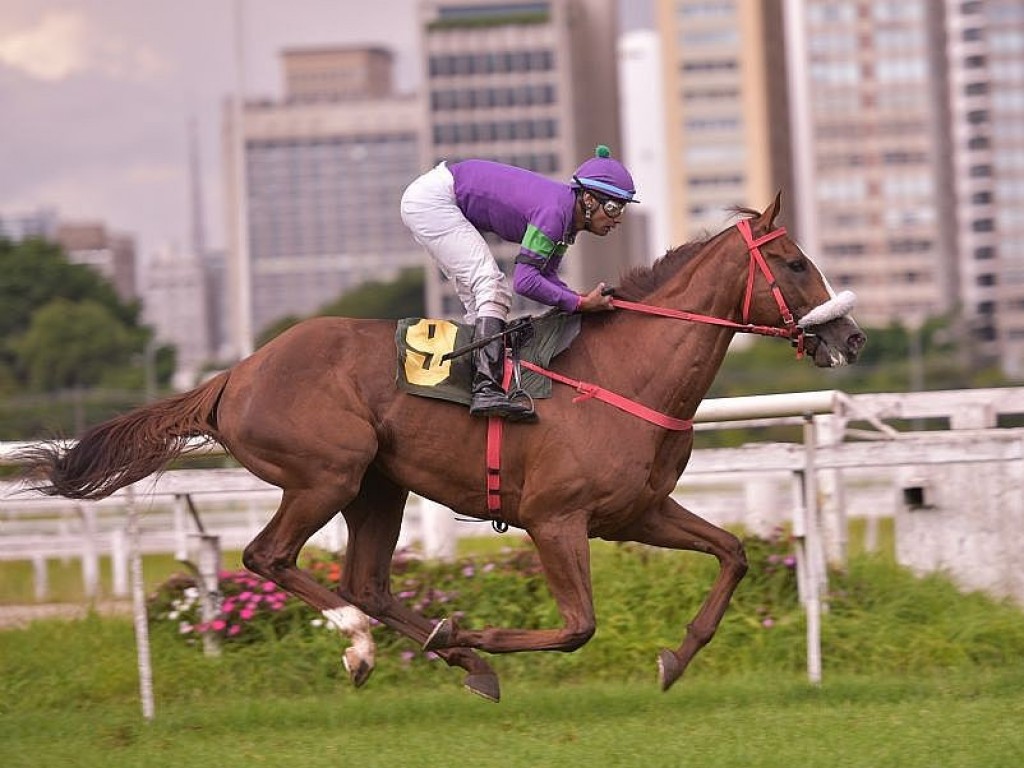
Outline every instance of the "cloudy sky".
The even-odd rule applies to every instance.
[[[219,139],[221,106],[235,86],[235,0],[1,0],[0,19],[0,214],[17,214],[43,207],[56,208],[62,219],[97,218],[113,229],[135,235],[142,258],[167,243],[185,247],[189,239],[188,142],[190,120],[198,127],[207,237],[213,247],[223,245]],[[241,0],[245,84],[248,95],[279,96],[280,86],[279,50],[309,44],[381,44],[395,50],[398,86],[402,91],[415,88],[419,81],[416,0]],[[628,28],[649,24],[649,0],[624,0],[620,18]]]

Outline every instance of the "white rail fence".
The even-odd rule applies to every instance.
[[[1024,542],[1024,428],[997,428],[1000,417],[1024,414],[1024,388],[851,396],[835,390],[704,401],[697,414],[698,430],[789,424],[802,425],[802,443],[752,443],[739,448],[696,450],[676,492],[679,502],[717,524],[740,524],[762,534],[781,524],[790,526],[795,536],[800,593],[808,616],[808,673],[812,680],[820,679],[818,624],[827,587],[826,562],[845,560],[849,517],[862,517],[871,524],[884,517],[895,520],[897,560],[920,571],[946,570],[964,587],[1024,602],[1024,574],[1015,562]],[[173,470],[139,483],[101,502],[73,502],[27,494],[16,483],[0,483],[0,560],[27,560],[34,563],[36,598],[47,597],[46,561],[55,558],[80,558],[87,595],[98,595],[100,557],[111,557],[114,596],[128,595],[130,554],[126,510],[137,509],[139,551],[173,553],[181,560],[197,560],[201,542],[215,536],[221,549],[241,549],[270,518],[281,492],[240,469]],[[449,510],[413,495],[408,506],[400,546],[418,545],[427,557],[451,557],[457,536],[490,534],[490,526],[456,522]],[[333,551],[344,547],[347,532],[340,515],[314,538],[314,544]],[[903,430],[924,419],[948,428],[924,432]],[[0,444],[0,463],[8,462],[22,444]]]

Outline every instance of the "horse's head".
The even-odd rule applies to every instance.
[[[744,239],[743,247],[750,253],[751,265],[743,312],[745,322],[775,326],[792,324],[804,334],[806,351],[818,367],[835,367],[855,362],[866,341],[866,336],[849,314],[855,303],[855,296],[848,290],[836,295],[821,271],[775,221],[781,205],[781,193],[763,213],[738,223],[736,236]]]

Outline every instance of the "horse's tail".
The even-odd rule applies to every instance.
[[[58,441],[47,441],[24,450],[18,458],[25,475],[32,480],[42,478],[46,484],[33,486],[34,490],[50,495],[76,499],[100,499],[165,467],[171,460],[196,447],[195,438],[219,439],[215,416],[217,404],[230,374],[225,371],[194,390],[142,406],[91,428],[73,445]]]

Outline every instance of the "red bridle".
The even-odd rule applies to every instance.
[[[750,256],[748,275],[741,323],[705,315],[616,299],[611,300],[615,307],[654,315],[718,325],[733,328],[738,331],[792,339],[797,347],[797,358],[803,357],[804,332],[797,324],[760,249],[761,245],[786,234],[785,228],[779,228],[757,239],[753,238],[749,221],[741,220],[736,226],[747,245]],[[560,383],[572,386],[581,394],[572,402],[595,398],[665,429],[675,431],[691,431],[693,419],[680,419],[654,410],[602,387],[547,370],[522,359],[521,366]],[[495,530],[502,533],[508,526],[501,518],[501,448],[504,421],[500,418],[492,417],[488,420],[486,463],[486,490],[487,507],[492,517]],[[757,270],[763,274],[778,305],[784,327],[752,325],[748,322]],[[508,388],[512,373],[510,359],[506,364],[504,387]]]
[[[741,324],[728,319],[612,298],[613,306],[642,313],[729,327],[741,332],[790,339],[796,344],[798,358],[802,358],[804,349],[804,331],[797,324],[793,314],[789,308],[766,260],[761,251],[762,245],[786,234],[786,227],[780,227],[760,237],[754,239],[749,220],[741,220],[735,225],[747,245],[750,257]],[[750,324],[749,318],[755,280],[758,270],[764,276],[780,310],[783,327]]]

